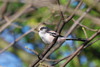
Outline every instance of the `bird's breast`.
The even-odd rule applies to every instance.
[[[44,43],[49,44],[53,41],[54,37],[47,33],[43,33],[39,32],[39,35]]]
[[[47,44],[51,44],[54,38],[54,37],[49,34],[45,34],[45,40],[49,43]]]

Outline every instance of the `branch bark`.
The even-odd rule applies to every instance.
[[[10,25],[11,25],[12,22],[19,17],[30,7],[31,7],[32,4],[25,4],[22,8],[18,9],[20,10],[18,11],[13,15],[9,17],[8,16],[9,21],[1,27],[0,28],[0,33]]]
[[[88,39],[88,40],[81,45],[73,54],[69,57],[65,63],[60,66],[60,67],[64,67],[76,56],[77,56],[78,53],[83,50],[85,45],[86,45],[91,41],[98,35],[100,34],[100,30],[94,34],[89,38]]]

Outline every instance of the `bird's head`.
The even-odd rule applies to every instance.
[[[39,31],[40,32],[45,33],[50,30],[48,29],[50,28],[45,27],[41,27]]]

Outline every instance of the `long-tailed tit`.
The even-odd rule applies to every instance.
[[[52,43],[52,42],[56,36],[59,36],[57,42],[58,44],[62,39],[66,39],[60,36],[59,35],[59,34],[54,31],[53,31],[46,27],[41,27],[39,31],[39,35],[43,41],[44,43],[48,44]]]
[[[58,38],[56,42],[57,43],[59,43],[65,40],[69,40],[70,40],[70,39],[68,39],[67,38],[60,35],[56,32],[49,29],[50,28],[45,27],[41,27],[39,31],[39,35],[44,43],[49,44],[51,44],[54,39],[54,38],[58,36]],[[72,40],[75,40],[84,41],[86,40],[78,39],[71,39]]]

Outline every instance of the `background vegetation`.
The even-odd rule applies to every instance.
[[[83,67],[99,67],[100,65],[100,29],[99,31],[100,27],[100,0],[0,0],[0,67],[35,67],[34,65],[38,64],[38,67]],[[72,39],[73,38],[78,38],[87,39],[84,42],[71,40],[72,41],[67,40],[56,49],[55,48],[54,46],[50,48],[52,51],[53,49],[52,48],[54,47],[55,50],[53,52],[48,50],[47,49],[47,53],[50,52],[51,52],[45,59],[43,62],[39,62],[35,63],[37,60],[38,59],[39,61],[43,60],[43,56],[42,55],[44,51],[49,46],[45,44],[44,44],[42,40],[40,38],[38,34],[38,30],[40,26],[45,26],[51,28],[49,29],[55,30],[62,35]],[[82,49],[78,51],[78,52],[74,57],[74,52],[82,46],[83,44],[84,46],[82,47],[87,47]],[[73,56],[72,60],[67,56]],[[69,61],[67,65],[67,60],[70,59],[70,63]],[[63,57],[63,60],[59,60],[62,59]],[[41,55],[42,59],[40,57]]]

